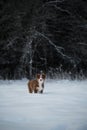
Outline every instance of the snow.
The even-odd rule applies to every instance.
[[[87,130],[87,80],[81,81],[58,80],[50,80],[48,79],[45,83],[45,89],[43,94],[30,94],[28,93],[27,84],[28,80],[26,79],[22,79],[24,80],[13,80],[15,81],[9,80],[11,81],[5,80],[0,80],[0,130]]]

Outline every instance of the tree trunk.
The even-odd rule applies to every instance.
[[[31,80],[32,76],[32,39],[29,43],[29,60],[30,58],[29,63],[29,77]]]

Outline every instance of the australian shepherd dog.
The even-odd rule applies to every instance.
[[[34,93],[32,92],[37,93],[43,93],[44,87],[44,83],[46,76],[45,74],[37,74],[36,77],[36,79],[32,80],[31,79],[28,83],[28,87],[29,93]]]

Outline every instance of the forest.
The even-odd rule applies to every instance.
[[[85,0],[0,0],[0,79],[19,79],[25,77],[29,79],[35,76],[35,74],[40,72],[41,71],[42,71],[47,74],[47,76],[51,78],[55,77],[62,78],[70,77],[72,79],[76,79],[76,78],[80,79],[87,78],[87,1]]]

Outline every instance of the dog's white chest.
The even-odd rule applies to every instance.
[[[41,92],[39,91],[43,90],[43,86],[42,88],[43,84],[42,82],[39,82],[39,87],[38,91]]]

